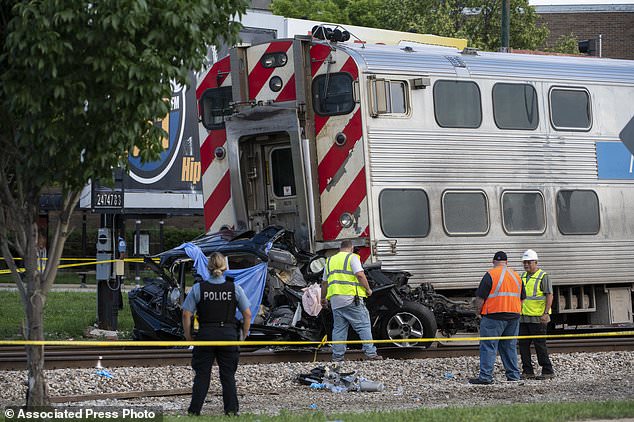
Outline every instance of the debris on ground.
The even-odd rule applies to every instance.
[[[118,331],[100,329],[93,327],[88,327],[84,334],[85,337],[92,338],[110,340],[118,340]]]
[[[379,382],[372,381],[357,375],[357,371],[347,372],[342,372],[340,366],[336,365],[328,365],[324,366],[318,366],[306,374],[298,374],[297,381],[303,385],[307,385],[312,389],[325,389],[335,393],[339,393],[347,391],[370,392],[379,392],[384,390],[384,384]]]

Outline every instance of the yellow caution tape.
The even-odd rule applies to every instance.
[[[67,264],[59,265],[58,269],[70,268],[74,267],[87,266],[110,263],[119,261],[121,261],[117,259],[105,260],[98,261],[93,258],[67,258],[61,260],[85,260],[90,259],[90,262],[85,262],[73,264]],[[123,260],[124,262],[139,263],[143,263],[145,259],[141,258],[127,258]],[[11,273],[11,270],[6,269],[4,270],[0,270],[0,274],[7,274]],[[20,272],[24,272],[24,268],[21,267],[17,269]],[[157,258],[153,258],[154,262],[158,260]],[[23,258],[15,258],[16,260]]]
[[[70,258],[60,258],[60,261],[95,261],[95,257],[72,257]],[[142,262],[144,258],[126,258],[126,261],[130,260],[131,261],[137,261]],[[18,257],[14,257],[13,260],[23,260],[23,258]],[[38,260],[42,260],[46,261],[49,259],[45,257],[46,258],[38,258]],[[158,262],[160,258],[153,258],[151,259]],[[5,258],[0,256],[0,260],[5,260]]]
[[[77,340],[0,340],[0,346],[75,346],[108,347],[137,346],[150,347],[174,347],[197,346],[278,346],[313,346],[320,347],[326,344],[353,344],[372,343],[379,344],[448,341],[470,341],[524,339],[538,339],[543,338],[548,339],[571,338],[610,337],[619,337],[634,336],[634,331],[624,331],[619,332],[572,334],[565,334],[522,336],[490,337],[460,337],[444,338],[392,339],[366,341],[362,340],[330,341],[323,339],[319,341],[273,341],[269,342],[255,341],[103,341]]]
[[[322,347],[326,344],[327,340],[327,334],[326,336],[325,334],[320,343],[317,347],[315,351],[313,362],[316,362],[317,358],[317,354],[319,350]]]

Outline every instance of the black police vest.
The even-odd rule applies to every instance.
[[[200,282],[200,300],[197,305],[197,309],[198,319],[200,324],[229,323],[237,324],[235,316],[237,305],[237,300],[235,290],[235,284],[229,280],[221,284],[213,284],[206,282]]]

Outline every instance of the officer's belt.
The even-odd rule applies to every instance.
[[[200,322],[200,326],[203,327],[224,327],[226,326],[235,328],[237,327],[237,323],[233,322]]]

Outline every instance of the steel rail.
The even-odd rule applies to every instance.
[[[189,365],[191,361],[191,350],[158,348],[149,349],[129,348],[102,348],[96,349],[64,347],[45,348],[45,369],[82,368],[95,368],[100,360],[102,366],[107,368],[120,367],[155,367],[173,365]],[[240,355],[240,364],[260,364],[286,362],[321,362],[330,360],[330,351],[324,350],[289,348],[278,348],[274,350],[261,349],[254,351],[243,350]],[[634,337],[622,338],[594,338],[562,340],[562,339],[547,341],[550,353],[598,352],[634,350]],[[448,345],[437,344],[429,348],[381,347],[380,352],[385,358],[396,359],[413,359],[442,358],[479,355],[478,344],[466,345]],[[0,348],[0,370],[22,370],[26,368],[26,355],[24,347]],[[346,356],[347,360],[361,360],[363,356],[361,350],[348,350]]]

